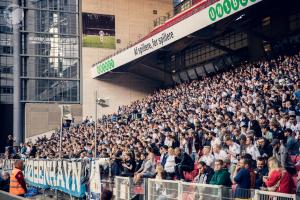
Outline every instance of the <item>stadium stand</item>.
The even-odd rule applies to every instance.
[[[93,157],[93,148],[97,145],[97,157],[104,158],[111,158],[113,176],[132,176],[137,184],[141,178],[153,178],[188,181],[200,183],[229,186],[233,184],[236,191],[237,198],[243,198],[248,195],[242,190],[252,188],[258,189],[267,188],[273,191],[285,193],[295,193],[298,180],[297,176],[300,165],[299,149],[300,117],[300,102],[294,94],[300,89],[299,73],[300,69],[300,53],[290,56],[280,56],[275,59],[258,61],[251,63],[243,63],[239,66],[203,79],[177,85],[172,88],[160,90],[142,100],[136,101],[128,106],[121,106],[115,114],[102,116],[97,122],[97,144],[94,143],[94,120],[88,117],[80,124],[63,129],[63,158],[86,158]],[[59,132],[48,138],[38,138],[35,143],[29,142],[23,145],[19,152],[10,154],[7,150],[6,158],[17,157],[53,159],[59,157]]]

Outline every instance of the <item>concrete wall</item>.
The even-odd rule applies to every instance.
[[[90,75],[90,70],[93,64],[115,51],[110,49],[90,48],[83,48],[82,51],[83,93],[82,99],[83,109],[83,117],[92,115],[95,118],[95,91],[97,90],[100,98],[110,98],[110,106],[106,108],[100,108],[98,115],[103,114],[112,113],[117,111],[118,106],[130,104],[132,101],[143,98],[157,88],[158,84],[150,80],[127,73],[110,76],[108,80],[103,80],[92,79]],[[116,43],[116,50],[126,47],[130,42],[134,42],[151,31],[153,27],[153,20],[164,15],[173,9],[172,4],[172,0],[99,0],[84,0],[82,4],[82,12],[115,15],[116,40],[120,39],[121,43]],[[153,14],[153,10],[157,10],[157,14]]]
[[[25,106],[25,138],[27,138],[35,136],[55,129],[59,128],[60,124],[60,112],[61,112],[58,104],[51,104],[31,103],[27,103]],[[75,104],[71,105],[71,110],[72,114],[75,119],[76,122],[80,122],[82,119],[82,106],[78,104]]]
[[[157,88],[157,83],[131,74],[121,74],[107,80],[100,81],[91,78],[90,74],[90,70],[93,64],[117,50],[126,47],[130,42],[134,42],[151,31],[153,27],[153,20],[163,15],[172,10],[172,0],[82,0],[82,12],[115,15],[116,39],[120,39],[121,42],[116,44],[116,49],[84,48],[82,50],[82,92],[81,90],[82,105],[72,105],[72,113],[77,120],[81,122],[81,119],[91,115],[95,118],[95,91],[98,90],[99,96],[110,99],[110,106],[99,110],[98,114],[112,113],[117,111],[118,106],[123,105],[128,105],[133,101],[142,98]],[[59,127],[60,110],[57,104],[32,104],[30,103],[25,105],[25,138],[29,138],[50,131]],[[157,10],[157,14],[153,14],[153,10]]]

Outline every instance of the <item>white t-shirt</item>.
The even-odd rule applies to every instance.
[[[202,161],[206,163],[206,165],[207,165],[213,168],[215,158],[213,158],[215,157],[211,154],[207,155],[203,155],[200,159],[200,161]]]
[[[246,153],[251,155],[253,160],[257,160],[258,157],[260,157],[260,153],[258,149],[255,145],[250,145],[252,146],[247,146],[246,149]]]
[[[229,146],[229,152],[233,155],[230,155],[230,159],[231,163],[237,163],[238,161],[236,157],[237,154],[240,154],[240,145],[236,143],[233,143],[233,145]]]
[[[214,156],[215,160],[223,160],[223,161],[227,159],[228,159],[228,155],[224,150],[220,150],[220,152],[218,153],[214,153]]]
[[[175,156],[173,155],[169,155],[166,160],[165,167],[164,165],[164,170],[168,173],[174,173],[175,171],[175,164],[176,166],[175,160]]]

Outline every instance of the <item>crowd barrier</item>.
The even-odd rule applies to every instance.
[[[144,179],[137,183],[134,183],[132,178],[130,177],[122,177],[118,176],[114,178],[115,188],[115,199],[119,200],[136,199],[143,200],[147,199],[145,194],[147,193],[147,179]]]
[[[258,190],[247,190],[235,189],[215,185],[191,183],[187,182],[167,180],[149,179],[145,179],[138,183],[133,183],[132,178],[126,177],[115,177],[114,182],[114,191],[115,199],[120,200],[140,199],[141,200],[192,200],[196,199],[205,200],[228,200],[237,199],[260,200],[296,200],[296,194],[287,194]],[[109,175],[110,173],[109,159],[84,160],[79,159],[75,160],[53,160],[27,159],[25,162],[25,168],[24,172],[26,180],[29,185],[44,189],[48,189],[58,190],[75,197],[92,196],[91,193],[95,193],[99,195],[101,192],[101,175],[100,171],[109,168]],[[11,159],[0,159],[0,171],[12,171],[15,160]]]
[[[243,199],[248,200],[296,200],[296,194],[287,194],[257,190],[252,189],[248,190],[239,189],[235,190],[231,188],[215,185],[193,183],[177,181],[167,180],[145,179],[143,184],[145,189],[143,193],[143,197],[138,199],[153,200],[193,200],[197,199],[202,200],[239,200]],[[134,198],[137,195],[130,191],[133,190],[138,186],[132,182],[132,178],[124,177],[115,177],[115,196],[116,200],[129,200]]]

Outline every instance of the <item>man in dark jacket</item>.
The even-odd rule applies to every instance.
[[[269,172],[268,168],[266,164],[266,160],[264,158],[260,157],[257,160],[257,168],[254,170],[256,174],[255,189],[261,189],[259,188],[263,187],[263,178],[264,176],[268,176],[268,172]]]
[[[265,158],[268,158],[272,156],[273,152],[272,153],[273,149],[272,146],[268,144],[268,143],[265,138],[262,137],[258,139],[257,142],[257,146],[261,156]]]
[[[175,172],[178,179],[183,180],[184,180],[184,176],[183,173],[184,171],[191,172],[194,168],[194,162],[192,158],[186,153],[181,150],[180,148],[176,148],[175,151],[176,157],[175,162],[176,160]]]
[[[232,183],[231,184],[230,174],[228,170],[223,168],[223,160],[216,160],[215,163],[214,175],[212,177],[209,183],[209,184],[216,185],[221,185],[227,187],[231,187]]]

